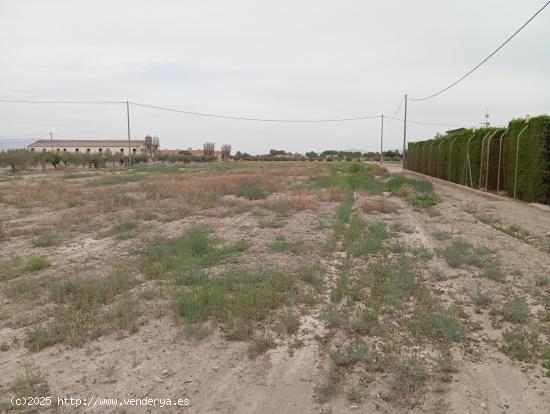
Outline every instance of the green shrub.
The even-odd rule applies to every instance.
[[[424,338],[437,339],[451,341],[460,341],[464,339],[466,335],[466,330],[460,322],[454,310],[448,309],[441,306],[436,307],[428,310],[422,309],[416,312],[411,322],[412,331],[418,339]]]
[[[45,255],[33,255],[28,257],[25,266],[25,270],[28,272],[34,272],[45,269],[51,266],[51,263],[50,263]]]
[[[492,302],[492,298],[490,294],[489,293],[478,290],[472,297],[472,301],[475,306],[481,308],[487,308]]]
[[[505,344],[500,347],[500,350],[510,358],[522,361],[529,362],[536,360],[540,349],[540,345],[538,334],[533,332],[531,333],[522,329],[515,329],[511,330],[508,330],[503,333]]]
[[[475,247],[470,243],[461,239],[457,239],[438,253],[442,256],[451,267],[456,268],[460,268],[469,265],[474,266],[483,270],[485,276],[496,281],[502,281],[505,277],[499,265],[489,257],[487,257],[490,251],[484,247]]]
[[[12,391],[15,398],[22,399],[27,398],[42,397],[48,395],[50,389],[45,376],[38,368],[30,365],[26,365],[24,372],[20,373],[16,376],[15,383]]]
[[[51,264],[45,255],[31,255],[25,257],[17,256],[12,259],[2,262],[0,262],[0,279],[8,280],[16,278],[28,272],[35,272],[50,267]]]
[[[290,309],[286,309],[280,317],[280,324],[284,331],[288,334],[293,334],[297,333],[300,326],[300,315]]]
[[[329,307],[322,313],[321,318],[327,323],[327,327],[330,328],[346,327],[349,322],[349,315],[343,310],[339,310],[334,307]]]
[[[376,310],[372,309],[367,309],[367,310],[360,312],[356,319],[351,322],[350,326],[353,331],[363,335],[371,333],[374,327],[378,326],[378,314]]]
[[[399,195],[401,190],[404,185],[411,187],[416,191],[420,193],[433,193],[433,185],[428,181],[409,178],[403,175],[394,175],[386,182],[385,187],[387,191],[389,191],[395,195]]]
[[[129,218],[124,219],[120,220],[114,225],[112,229],[111,234],[115,235],[117,239],[122,240],[126,240],[132,238],[136,235],[139,228],[139,224],[136,220]]]
[[[266,199],[268,195],[268,192],[263,190],[258,184],[254,183],[244,183],[240,188],[239,193],[238,191],[237,196],[249,199],[249,200],[253,200]]]
[[[87,278],[75,276],[67,278],[50,280],[47,286],[48,290],[53,301],[60,304],[67,303],[90,304],[101,305],[110,303],[116,296],[124,294],[128,291],[136,284],[136,280],[124,272],[120,271],[116,271],[107,277]]]
[[[203,280],[200,285],[190,286],[188,290],[176,296],[176,312],[187,322],[195,323],[205,321],[212,317],[227,323],[234,318],[239,318],[243,320],[262,320],[270,310],[281,306],[289,301],[294,293],[295,283],[287,274],[277,271],[261,271],[241,269],[233,269],[218,277],[212,276]]]
[[[363,360],[367,354],[367,345],[363,342],[359,340],[354,341],[356,342],[351,343],[329,353],[329,355],[335,365],[340,366],[350,366],[354,364]]]
[[[55,232],[45,232],[38,236],[37,238],[33,239],[32,243],[33,247],[48,247],[50,246],[59,244],[61,241],[61,237],[59,233]]]
[[[525,299],[520,297],[517,297],[503,304],[500,312],[505,320],[514,323],[521,324],[525,324],[531,320],[532,315]]]
[[[391,387],[394,392],[404,395],[410,395],[416,392],[428,378],[429,374],[424,361],[415,357],[408,358],[404,358],[397,362],[393,368],[394,374],[393,379],[391,383]]]
[[[324,285],[323,271],[319,266],[315,265],[301,265],[295,270],[295,274],[297,278],[309,284],[314,287],[317,291],[321,291],[323,289]]]
[[[420,209],[424,208],[428,208],[436,205],[441,202],[441,198],[435,194],[431,193],[420,193],[422,194],[417,194],[407,197],[407,202],[413,206]]]
[[[185,272],[189,269],[203,268],[223,262],[233,262],[238,254],[246,250],[249,246],[245,241],[223,244],[218,240],[211,238],[207,230],[200,228],[191,228],[180,237],[175,239],[155,242],[143,251],[142,268],[147,278],[154,279],[165,279],[176,275],[181,272]]]

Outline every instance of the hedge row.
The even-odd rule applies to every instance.
[[[491,191],[503,191],[512,198],[516,187],[516,198],[529,202],[536,202],[550,204],[550,115],[531,118],[528,124],[523,120],[512,120],[507,128],[495,128],[465,129],[459,132],[438,136],[431,140],[409,143],[406,158],[407,169],[475,188],[485,189]],[[517,135],[527,126],[519,141],[519,156],[517,160],[517,185],[515,185]]]

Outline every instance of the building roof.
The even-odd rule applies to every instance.
[[[187,149],[182,150],[176,149],[162,149],[157,151],[158,154],[163,155],[177,155],[181,153],[179,152],[187,152],[192,155],[195,156],[202,156],[204,153],[203,149],[192,149]],[[213,156],[216,157],[220,158],[221,156],[221,151],[214,151],[214,152]]]
[[[55,140],[41,139],[32,143],[27,147],[52,147],[52,145],[55,147],[128,147],[128,140]],[[131,146],[145,145],[145,140],[131,140]]]
[[[162,149],[157,151],[157,154],[162,155],[175,155],[179,154],[181,150],[175,149]]]

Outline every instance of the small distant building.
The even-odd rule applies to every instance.
[[[67,152],[74,153],[95,154],[99,153],[110,154],[118,153],[127,155],[130,150],[132,154],[152,154],[158,150],[159,144],[159,138],[147,136],[142,140],[53,140],[43,139],[35,141],[27,147],[30,151],[51,152]]]
[[[157,154],[162,155],[177,155],[182,153],[186,153],[196,157],[202,156],[205,154],[204,153],[203,149],[196,149],[189,148],[185,149],[161,149],[157,151]],[[214,152],[213,156],[218,159],[222,159],[222,155],[221,151],[214,151]]]

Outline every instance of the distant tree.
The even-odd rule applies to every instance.
[[[325,150],[327,151],[323,151],[320,155],[321,158],[327,159],[327,158],[331,159],[336,156],[338,155],[338,151],[332,150]]]
[[[211,142],[207,142],[203,144],[203,156],[210,157],[214,157],[215,143]]]
[[[226,160],[230,158],[231,154],[231,145],[229,144],[223,144],[221,147],[221,154],[222,160]]]
[[[284,150],[280,150],[270,149],[269,154],[269,155],[274,156],[276,156],[287,155],[285,151]]]
[[[306,156],[308,160],[313,161],[318,159],[319,158],[317,153],[313,151],[309,151],[311,152],[306,152],[305,156]]]
[[[12,170],[13,173],[19,170],[25,169],[28,165],[33,163],[34,159],[33,155],[35,155],[29,151],[25,150],[7,150],[7,151],[0,153],[0,165],[9,166]]]
[[[49,152],[47,156],[47,161],[56,169],[58,164],[63,160],[60,154],[51,152]]]

